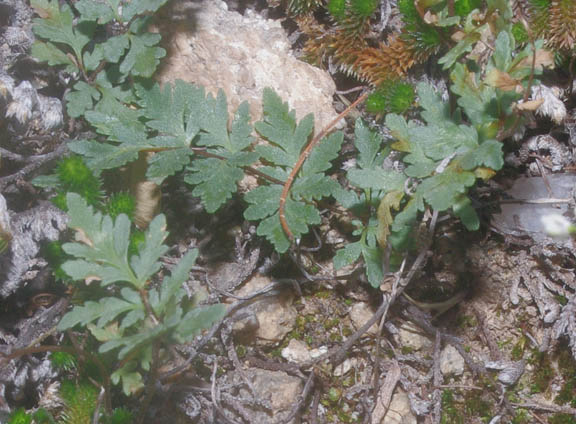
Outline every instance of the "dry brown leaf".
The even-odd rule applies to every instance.
[[[515,106],[516,109],[520,111],[534,111],[540,107],[544,102],[544,99],[540,98],[541,99],[537,99],[528,101],[521,103],[517,103]]]
[[[450,37],[453,41],[458,42],[465,38],[466,34],[462,31],[456,31]]]
[[[535,69],[540,70],[547,67],[551,68],[554,67],[554,55],[551,51],[543,49],[537,49],[536,52],[536,56],[534,65]],[[533,61],[533,57],[534,56],[530,55],[518,63],[517,67],[531,67]]]
[[[504,72],[497,69],[493,69],[488,72],[485,82],[489,85],[498,88],[505,91],[515,91],[522,90],[522,87],[519,81],[510,76],[507,72]]]

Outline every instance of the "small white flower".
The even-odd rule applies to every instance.
[[[59,99],[55,98],[38,95],[38,102],[40,118],[41,124],[44,129],[48,131],[59,127],[62,125],[63,119],[62,105]]]
[[[352,169],[356,168],[357,163],[356,159],[350,159],[343,162],[341,169],[345,171],[348,171]]]
[[[6,117],[13,117],[22,124],[26,124],[31,117],[33,110],[36,106],[38,101],[36,91],[30,82],[26,81],[22,81],[12,92],[12,101],[8,107],[6,113]]]
[[[570,237],[572,234],[576,233],[576,226],[565,217],[559,214],[550,214],[541,216],[541,221],[544,227],[544,231],[550,236],[556,238],[561,238],[565,239]]]
[[[564,105],[563,101],[559,99],[561,95],[560,89],[556,87],[549,87],[539,84],[541,85],[531,86],[532,98],[533,100],[540,99],[544,100],[542,104],[536,109],[536,114],[539,115],[551,118],[555,123],[559,124],[563,122],[567,114],[566,106]]]

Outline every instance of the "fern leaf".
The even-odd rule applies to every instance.
[[[285,178],[294,167],[313,132],[314,123],[311,115],[304,117],[300,122],[296,121],[295,114],[281,98],[270,89],[265,89],[263,95],[263,112],[264,120],[255,124],[257,132],[269,141],[269,145],[259,145],[255,149],[268,164],[264,172]],[[307,232],[310,225],[318,225],[321,221],[320,215],[315,206],[307,202],[335,194],[341,188],[337,182],[325,176],[324,172],[331,166],[330,162],[337,157],[343,140],[343,134],[335,133],[321,140],[312,152],[297,176],[292,186],[291,195],[286,199],[285,212],[286,221],[296,238]],[[266,237],[275,247],[278,252],[286,252],[290,243],[282,228],[279,217],[279,202],[282,191],[282,186],[261,186],[246,194],[245,198],[249,205],[244,215],[249,220],[262,219],[257,230],[258,234]]]

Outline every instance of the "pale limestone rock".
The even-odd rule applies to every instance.
[[[262,92],[265,87],[271,87],[295,110],[298,120],[309,113],[315,113],[316,133],[337,116],[332,105],[332,97],[335,91],[335,85],[328,73],[296,59],[292,54],[290,43],[279,21],[269,20],[249,11],[243,16],[236,12],[228,11],[225,3],[219,0],[181,1],[171,16],[159,25],[164,39],[168,40],[165,46],[168,52],[157,77],[160,83],[179,79],[205,86],[209,92],[216,93],[220,87],[226,93],[231,111],[235,110],[242,101],[248,101],[253,118],[260,119]]]
[[[293,293],[288,289],[279,293],[275,296],[264,297],[254,302],[249,309],[254,313],[248,319],[239,321],[234,328],[235,332],[242,332],[246,333],[249,330],[259,343],[279,342],[294,328],[297,315],[296,309],[292,306],[293,300]],[[244,286],[237,292],[238,296],[244,297],[261,290],[271,284],[271,280],[263,275],[257,274],[246,282]]]
[[[302,381],[298,378],[281,371],[271,371],[254,368],[249,368],[244,371],[245,374],[252,383],[255,390],[253,395],[265,402],[270,406],[272,412],[271,416],[260,409],[252,409],[253,416],[251,422],[256,423],[280,422],[290,414],[291,408],[294,402],[301,393],[302,387]],[[248,397],[247,389],[243,387],[240,391],[240,395]]]
[[[291,362],[299,363],[306,362],[312,359],[311,354],[306,344],[300,340],[292,339],[284,349],[282,350],[281,355],[283,358]]]
[[[336,367],[335,367],[333,372],[334,376],[339,377],[341,377],[345,375],[353,368],[358,366],[359,362],[357,358],[347,358],[346,360]]]
[[[464,359],[456,349],[452,345],[448,345],[440,352],[440,369],[443,375],[446,376],[450,375],[454,376],[458,376],[463,374],[465,365]]]
[[[399,329],[396,335],[397,340],[400,347],[406,347],[412,349],[416,351],[424,349],[430,349],[432,346],[432,342],[426,337],[422,335],[418,329],[409,323],[404,323]]]
[[[328,352],[328,347],[326,346],[320,346],[319,348],[315,348],[310,351],[311,357],[313,359],[315,359],[323,355]]]
[[[361,327],[374,315],[375,311],[368,303],[360,302],[353,305],[350,310],[350,317],[355,328],[355,329],[359,329]],[[378,325],[374,324],[369,328],[365,334],[372,336],[376,336],[378,331]]]
[[[405,391],[398,389],[394,394],[390,403],[389,409],[383,419],[377,424],[416,424],[417,420],[410,408],[410,401]]]

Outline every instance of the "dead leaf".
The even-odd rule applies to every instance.
[[[554,66],[554,54],[550,51],[543,49],[536,49],[536,56],[534,64],[536,70],[541,70],[546,67],[553,68]],[[518,63],[517,67],[531,67],[533,62],[533,55],[529,55]]]
[[[101,281],[101,278],[98,276],[89,276],[85,277],[85,281],[84,279],[86,285],[90,285],[92,282],[96,282]]]
[[[510,76],[507,72],[504,72],[497,69],[492,69],[487,74],[485,82],[489,85],[500,89],[504,91],[515,91],[522,90],[522,87],[519,81]]]
[[[392,361],[391,366],[386,375],[386,377],[378,393],[378,397],[376,401],[376,405],[372,413],[371,419],[371,423],[375,424],[384,422],[386,416],[392,399],[395,388],[401,376],[401,370],[397,361]]]
[[[452,34],[451,39],[456,42],[458,42],[462,40],[466,37],[466,34],[462,31],[457,31]]]
[[[496,173],[493,169],[484,167],[479,167],[474,170],[475,177],[485,180],[491,179]]]
[[[386,194],[381,200],[377,211],[378,223],[377,239],[380,247],[384,248],[387,242],[387,238],[390,233],[390,226],[393,222],[393,218],[391,214],[391,209],[398,210],[400,206],[400,203],[404,196],[404,191],[393,191]]]
[[[423,20],[428,24],[434,25],[435,24],[438,22],[438,17],[435,13],[434,15],[429,9],[424,15]]]
[[[75,240],[81,243],[83,243],[91,247],[93,247],[94,246],[92,241],[86,234],[82,229],[76,229],[75,238]]]
[[[142,229],[146,229],[154,217],[160,212],[161,190],[157,184],[151,181],[147,180],[146,175],[148,164],[148,159],[155,153],[144,152],[140,152],[139,156],[137,160],[129,164],[130,177],[129,177],[131,194],[135,197],[136,205],[134,216],[134,221],[138,228]]]
[[[534,111],[540,107],[544,102],[544,99],[540,98],[540,99],[531,100],[526,102],[518,103],[515,105],[515,109],[521,111]]]
[[[30,6],[39,17],[43,19],[50,19],[52,16],[52,12],[49,8],[44,8],[33,2]]]

